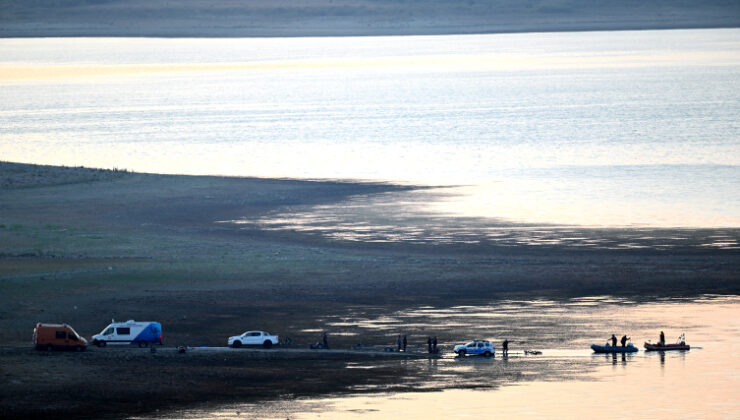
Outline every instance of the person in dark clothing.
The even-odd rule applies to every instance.
[[[322,340],[323,342],[323,346],[326,350],[327,349],[329,348],[328,343],[327,333],[325,332],[324,331]]]
[[[407,336],[405,335],[404,334],[402,342],[403,346],[403,351],[406,352],[407,346]]]
[[[402,347],[402,342],[400,333],[397,338],[397,344],[399,353],[400,352]]]
[[[505,356],[509,355],[508,354],[508,339],[505,339],[502,344],[503,354]]]
[[[428,353],[432,353],[432,338],[430,337],[429,336],[427,341],[428,347]]]
[[[615,335],[613,333],[610,339],[612,343],[611,345],[614,347],[616,347],[617,341],[617,339]]]
[[[660,337],[659,342],[661,346],[665,346],[665,336],[663,331],[660,332]]]
[[[432,341],[433,349],[433,353],[435,353],[435,355],[438,351],[437,346],[437,337],[435,336]]]
[[[626,347],[627,342],[629,339],[625,334],[621,339],[621,343],[622,347]]]

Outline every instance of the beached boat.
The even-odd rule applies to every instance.
[[[681,350],[690,350],[690,346],[684,342],[673,344],[663,344],[665,345],[646,343],[644,345],[646,351],[658,351]]]
[[[626,346],[616,346],[600,345],[592,344],[591,347],[594,352],[599,353],[627,353],[636,352],[640,350],[630,343]]]

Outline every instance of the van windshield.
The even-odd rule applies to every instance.
[[[108,335],[113,334],[114,328],[112,327],[108,327],[110,328],[107,328],[99,334],[104,335]]]

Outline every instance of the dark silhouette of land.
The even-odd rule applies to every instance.
[[[0,37],[90,36],[220,37],[337,36],[360,35],[411,35],[644,29],[737,27],[740,23],[740,3],[732,0],[685,1],[665,0],[608,2],[593,0],[540,0],[528,1],[506,0],[473,0],[469,1],[441,0],[407,1],[385,0],[358,1],[354,0],[259,0],[251,1],[215,0],[211,1],[193,0],[170,1],[166,0],[35,0],[5,0],[0,6]]]

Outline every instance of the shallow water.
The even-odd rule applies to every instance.
[[[399,378],[399,382],[412,383],[422,392],[384,393],[382,388],[358,389],[356,393],[314,398],[293,398],[254,404],[233,404],[167,413],[166,418],[289,418],[294,419],[327,418],[385,418],[396,416],[442,418],[508,416],[531,418],[591,418],[595,417],[666,418],[738,418],[740,414],[740,346],[736,338],[740,332],[740,299],[733,296],[707,296],[695,299],[667,299],[639,302],[606,296],[559,301],[509,301],[449,308],[418,308],[379,317],[349,316],[342,320],[339,329],[355,323],[357,329],[387,329],[390,343],[399,331],[412,332],[412,341],[426,338],[426,334],[437,334],[446,347],[474,336],[493,339],[497,343],[506,336],[512,344],[510,357],[458,359],[449,354],[439,361],[384,361],[415,367],[419,378]],[[689,352],[643,352],[623,356],[591,354],[590,343],[603,343],[611,333],[631,335],[633,343],[641,347],[644,341],[656,341],[660,330],[664,330],[668,341],[683,332],[692,348]],[[522,356],[521,349],[541,349],[542,356]],[[349,368],[363,368],[350,363]]]
[[[2,39],[0,48],[0,158],[33,163],[114,167],[153,172],[384,180],[427,185],[465,185],[429,208],[438,212],[523,223],[614,226],[740,227],[740,89],[740,29],[401,37],[246,39]]]
[[[465,200],[477,195],[465,196],[464,188],[439,188],[417,191],[355,196],[335,204],[292,206],[263,216],[219,221],[224,224],[247,230],[254,229],[272,231],[288,230],[321,236],[333,240],[356,242],[434,244],[493,245],[497,247],[554,247],[576,249],[627,250],[649,249],[654,250],[700,249],[713,250],[740,250],[740,228],[663,228],[643,225],[614,229],[588,225],[585,218],[580,224],[538,224],[525,221],[518,222],[492,217],[468,217],[455,212],[453,207],[457,200]]]

